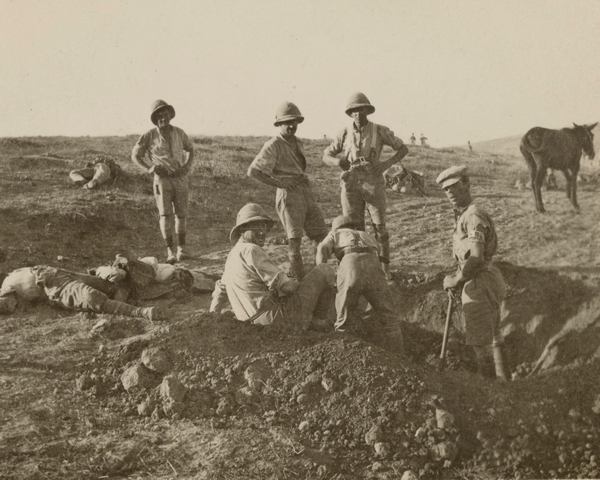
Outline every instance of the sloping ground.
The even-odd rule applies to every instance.
[[[581,215],[573,214],[562,190],[543,193],[549,214],[535,214],[531,192],[514,190],[515,179],[524,174],[525,166],[504,156],[465,156],[463,151],[414,148],[404,164],[425,174],[428,197],[406,196],[390,192],[388,210],[393,252],[392,262],[400,315],[405,321],[406,357],[382,350],[377,344],[377,324],[363,326],[360,335],[308,332],[300,334],[241,324],[228,313],[217,317],[206,313],[210,297],[203,295],[158,300],[169,320],[159,324],[56,310],[40,305],[20,305],[16,313],[0,319],[0,478],[295,478],[401,478],[408,470],[418,478],[598,478],[600,411],[598,319],[600,264],[598,191],[595,183],[581,184]],[[135,172],[127,158],[135,137],[100,139],[2,139],[4,175],[0,180],[0,245],[9,255],[1,269],[44,263],[82,270],[110,261],[117,252],[135,256],[163,255],[148,178]],[[452,268],[450,241],[453,215],[442,193],[433,187],[433,180],[440,170],[457,163],[469,164],[474,193],[496,221],[500,239],[498,261],[510,291],[502,324],[512,369],[518,378],[506,386],[475,376],[470,352],[462,346],[460,316],[455,313],[447,368],[439,372],[432,360],[439,352],[447,299],[440,287],[444,272]],[[259,201],[274,215],[274,192],[245,178],[245,170],[264,139],[195,138],[200,160],[194,173],[189,242],[198,256],[188,265],[219,274],[229,247],[227,237],[238,209],[247,201]],[[126,174],[113,185],[89,192],[68,184],[67,171],[98,154],[112,154],[123,167]],[[328,220],[339,213],[338,172],[319,163],[324,142],[306,142],[311,172]],[[285,265],[286,251],[280,228],[273,229],[268,253]],[[307,241],[303,253],[309,259],[311,247]]]

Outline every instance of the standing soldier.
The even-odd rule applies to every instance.
[[[426,138],[422,132],[420,138],[421,146],[424,147],[428,147],[427,142],[426,144],[427,138],[427,136]]]
[[[267,141],[249,167],[247,175],[263,183],[277,188],[276,197],[276,208],[288,238],[288,253],[292,272],[298,281],[304,277],[304,266],[300,250],[302,237],[305,231],[307,237],[315,242],[315,246],[325,237],[328,231],[322,213],[305,172],[307,166],[302,143],[295,135],[298,124],[303,122],[304,118],[296,105],[290,102],[285,102],[277,108],[275,126],[280,128],[279,135]]]
[[[492,258],[497,249],[497,236],[492,218],[478,205],[473,203],[470,192],[470,183],[465,166],[453,166],[440,173],[435,181],[445,192],[453,207],[456,218],[456,224],[453,236],[453,254],[458,264],[457,272],[444,278],[443,286],[445,290],[460,291],[466,331],[466,344],[474,346],[479,372],[485,376],[507,380],[501,346],[503,341],[499,331],[502,303],[507,290],[501,273],[492,263]]]
[[[350,97],[345,113],[353,119],[353,123],[342,130],[324,152],[323,161],[330,166],[339,166],[343,171],[341,177],[341,202],[344,215],[354,217],[358,229],[365,230],[365,208],[368,210],[376,238],[381,244],[381,260],[387,281],[391,280],[389,261],[390,252],[389,237],[386,227],[386,185],[383,172],[398,162],[408,153],[408,149],[398,137],[388,128],[368,121],[367,116],[375,112],[375,107],[371,105],[367,97],[361,93],[355,93]],[[381,162],[380,158],[384,145],[390,146],[396,153],[388,159]],[[343,159],[335,158],[343,151]]]
[[[416,138],[414,133],[412,133],[410,139],[411,145],[416,145]]]
[[[193,164],[194,158],[193,145],[183,130],[170,124],[171,119],[176,115],[173,107],[162,100],[157,100],[151,106],[151,121],[156,127],[143,134],[134,147],[132,153],[132,161],[142,169],[147,172],[154,175],[153,189],[160,217],[159,221],[161,233],[167,245],[167,262],[172,264],[184,258],[184,247],[186,243],[186,220],[188,209],[188,174]],[[177,239],[177,253],[174,255],[173,220]],[[146,154],[148,154],[150,164],[145,163]]]

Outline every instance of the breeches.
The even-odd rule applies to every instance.
[[[284,189],[277,189],[276,198],[276,208],[287,235],[291,239],[302,238],[305,231],[307,237],[311,239],[319,238],[327,234],[328,230],[325,223],[321,209],[310,186],[303,185],[290,192]]]
[[[155,175],[154,180],[153,189],[159,213],[161,216],[175,215],[183,218],[187,217],[188,207],[189,191],[188,186],[189,182],[187,176],[168,178]]]
[[[347,321],[358,315],[358,306],[360,295],[364,296],[384,323],[384,328],[393,330],[400,327],[395,315],[394,298],[376,255],[371,253],[351,253],[344,256],[339,266],[337,274],[337,293],[335,302],[337,314],[336,329],[340,329]]]
[[[343,214],[351,216],[359,222],[361,228],[364,229],[364,222],[365,208],[368,210],[372,223],[376,225],[385,225],[386,221],[386,206],[387,200],[385,190],[385,182],[382,177],[381,181],[374,179],[368,181],[358,172],[351,172],[348,181],[341,181],[341,199]]]
[[[461,299],[465,323],[466,345],[487,345],[496,344],[502,341],[499,330],[502,303],[506,294],[506,287],[500,271],[496,267],[489,265],[473,279],[466,282],[463,287]]]
[[[275,300],[271,308],[255,319],[253,323],[265,325],[277,323],[281,324],[306,326],[313,315],[318,318],[325,318],[327,314],[333,305],[334,297],[334,289],[330,282],[334,275],[332,268],[326,264],[320,264],[310,271],[300,283],[298,289],[293,293]]]

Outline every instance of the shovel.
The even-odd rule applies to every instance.
[[[449,330],[452,313],[453,307],[453,296],[451,291],[449,289],[448,294],[448,303],[446,319],[441,350],[440,354],[440,358],[439,369],[441,370],[444,368],[445,364],[447,349]]]

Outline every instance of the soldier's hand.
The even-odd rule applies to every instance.
[[[339,164],[340,168],[345,171],[348,171],[350,168],[350,162],[345,158],[341,159],[340,158]]]
[[[150,168],[149,173],[158,175],[160,177],[167,176],[168,172],[166,168],[162,166],[158,165],[155,165]]]
[[[282,188],[289,191],[292,191],[299,187],[302,182],[302,180],[297,178],[291,178],[289,179],[284,179],[280,180],[280,188]]]
[[[454,294],[456,290],[458,285],[458,281],[455,275],[446,275],[443,282],[443,287],[445,291],[451,290]]]

